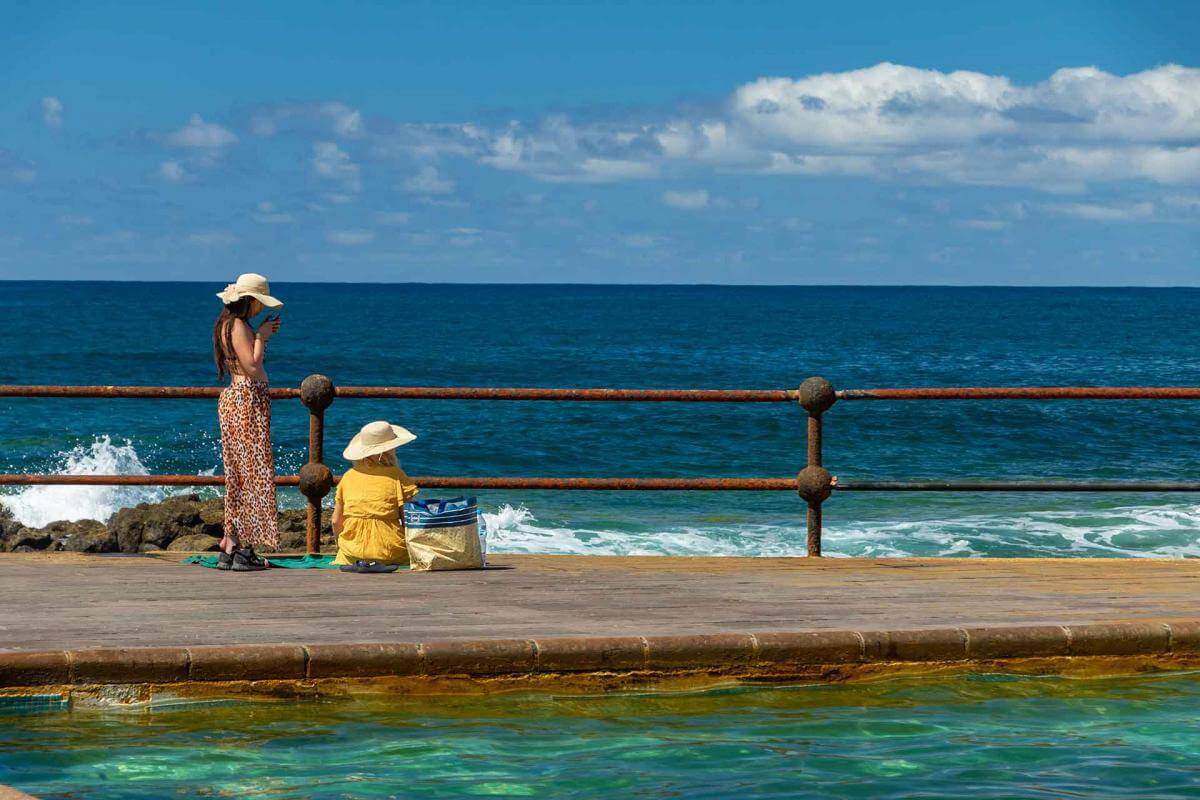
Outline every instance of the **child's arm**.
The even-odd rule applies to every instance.
[[[344,519],[344,510],[342,502],[339,499],[335,504],[331,519],[331,524],[334,534],[340,536],[343,527]]]

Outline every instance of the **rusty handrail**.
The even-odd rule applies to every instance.
[[[797,397],[797,390],[651,389],[504,387],[419,387],[349,386],[335,388],[333,396],[337,398],[499,400],[611,402],[794,402]],[[0,385],[0,397],[183,399],[214,399],[220,396],[221,387],[15,385]],[[292,388],[272,388],[272,400],[301,398],[301,390]]]
[[[93,385],[0,385],[0,397],[57,398],[120,398],[143,399],[217,399],[223,387],[141,386]],[[299,388],[271,388],[270,393],[272,400],[300,398]]]
[[[836,391],[837,400],[1119,400],[1144,399],[1167,400],[1200,400],[1200,387],[939,387],[935,388],[864,389],[849,389]]]
[[[956,492],[1051,493],[1055,492],[1072,493],[1084,492],[1177,493],[1200,492],[1200,482],[1138,481],[1112,481],[1090,482],[1068,481],[953,481],[941,480],[919,481],[853,481],[839,480],[833,487],[835,491],[926,492]]]
[[[689,478],[467,476],[410,476],[412,481],[425,488],[514,489],[620,491],[629,490],[692,491],[796,491],[799,486],[798,478]],[[1096,482],[1019,480],[1015,481],[874,481],[840,480],[833,484],[833,491],[886,492],[929,492],[1076,493],[1080,492],[1131,493],[1200,493],[1200,482],[1140,481],[1112,481]],[[123,485],[146,486],[219,486],[225,484],[225,476],[176,474],[138,475],[0,474],[0,485]],[[280,486],[298,486],[300,475],[276,475],[274,482]],[[333,475],[333,483],[337,483],[341,476]]]
[[[797,389],[758,390],[499,387],[440,387],[334,386],[326,376],[311,375],[297,388],[271,388],[272,400],[300,399],[310,413],[308,461],[297,475],[276,475],[276,485],[298,487],[308,500],[307,537],[309,552],[319,552],[320,506],[337,479],[323,462],[324,412],[335,398],[474,400],[642,402],[797,402],[807,413],[807,463],[796,478],[605,478],[414,476],[416,483],[432,488],[613,490],[796,491],[807,504],[808,554],[821,555],[822,504],[836,491],[1034,492],[1200,492],[1200,483],[1149,481],[1116,482],[1032,481],[838,481],[823,465],[823,414],[841,400],[1200,400],[1200,387],[959,387],[839,390],[822,378],[809,378]],[[217,399],[222,389],[218,387],[0,385],[0,397],[71,397],[86,398]],[[164,475],[0,475],[0,485],[157,485],[200,486],[224,484],[224,476]]]
[[[796,491],[796,478],[640,478],[534,477],[434,476],[410,476],[413,482],[425,488],[523,489],[619,491],[626,490],[693,491]],[[225,478],[219,475],[70,475],[48,474],[0,474],[0,485],[123,485],[146,486],[224,486]],[[298,486],[301,481],[300,475],[276,475],[274,483],[280,486]],[[335,484],[341,476],[333,476]]]

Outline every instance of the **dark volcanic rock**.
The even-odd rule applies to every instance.
[[[52,536],[44,529],[32,529],[24,527],[18,524],[9,529],[6,536],[0,543],[0,550],[5,550],[11,552],[26,552],[30,550],[43,550],[49,548],[52,542]]]
[[[12,514],[7,507],[0,505],[0,551],[12,551],[16,546],[39,548],[39,545],[31,545],[23,539],[33,532],[13,518]],[[45,544],[49,544],[48,537]]]
[[[209,511],[208,517],[212,519],[210,501],[202,501],[197,494],[187,494],[169,498],[157,504],[143,504],[118,511],[109,522],[122,552],[141,552],[144,545],[153,545],[159,548],[165,548],[178,537],[198,534],[221,535],[221,521],[206,521],[201,511]]]
[[[52,537],[51,549],[75,552],[99,553],[108,552],[116,552],[118,548],[116,536],[101,522],[91,519],[74,522],[54,522],[40,530]]]
[[[214,551],[218,549],[220,538],[204,534],[190,534],[175,538],[166,549],[172,551],[194,552],[199,551]]]
[[[224,505],[222,497],[201,498],[194,493],[171,497],[159,503],[145,503],[116,512],[106,526],[94,520],[74,522],[56,522],[39,529],[28,528],[16,521],[6,509],[0,506],[0,551],[63,550],[82,552],[115,552],[136,553],[163,550],[183,550],[192,551],[214,549],[207,540],[218,541],[223,534]],[[286,509],[279,513],[280,552],[303,552],[306,547],[306,511],[302,509]],[[327,509],[322,515],[321,537],[322,549],[329,552],[336,546],[336,540],[329,526],[330,514]],[[188,540],[174,547],[176,541]]]

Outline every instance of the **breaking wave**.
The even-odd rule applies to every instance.
[[[40,486],[28,487],[0,497],[0,501],[12,514],[16,520],[29,527],[41,527],[55,521],[74,521],[84,519],[108,520],[117,510],[144,502],[157,502],[168,495],[161,487],[125,486]],[[51,472],[64,475],[100,475],[105,474],[142,475],[150,474],[130,441],[116,445],[108,435],[96,437],[89,445],[81,444],[59,454],[59,463]]]
[[[1068,557],[1200,557],[1200,506],[1166,504],[1080,511],[1049,511],[886,522],[848,522],[827,526],[823,542],[825,555],[872,557]],[[805,554],[806,533],[803,527],[758,525],[668,526],[636,532],[558,527],[538,524],[535,515],[525,507],[502,506],[495,514],[486,514],[491,552],[628,555],[792,556]]]
[[[906,556],[1013,557],[1200,557],[1200,505],[1164,501],[1160,504],[1073,510],[1002,512],[933,518],[849,521],[827,520],[823,551],[831,556],[900,557]],[[730,522],[689,524],[684,520],[635,525],[620,516],[592,528],[541,522],[529,508],[521,504],[484,508],[489,550],[498,553],[626,555],[803,556],[806,536],[802,524],[790,526]],[[129,486],[29,486],[0,496],[0,502],[20,523],[37,528],[58,520],[96,519],[106,522],[117,510],[145,502],[156,502],[185,489]],[[116,443],[107,434],[58,454],[52,472],[70,475],[109,474],[137,475],[150,473],[131,442]],[[293,498],[280,496],[284,505]]]

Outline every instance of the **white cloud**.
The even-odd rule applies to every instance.
[[[367,131],[361,112],[340,102],[325,102],[306,104],[286,104],[257,109],[250,116],[249,125],[251,132],[260,137],[271,137],[283,132],[314,132],[330,133],[347,138],[358,138],[364,136]]]
[[[636,119],[580,122],[558,114],[530,124],[515,121],[493,132],[473,126],[471,138],[450,126],[435,129],[483,164],[553,182],[626,181],[653,177],[667,170],[691,166],[795,176],[848,175],[900,182],[947,182],[974,185],[1029,186],[1057,193],[1085,191],[1090,183],[1137,180],[1168,184],[1200,183],[1200,69],[1169,65],[1122,77],[1089,67],[1061,69],[1039,84],[1017,85],[1005,76],[966,71],[947,72],[883,63],[864,69],[799,77],[762,78],[736,88],[718,114],[692,117],[664,114]]]
[[[659,172],[658,159],[660,148],[649,136],[649,129],[644,126],[617,124],[579,126],[561,115],[543,119],[532,129],[514,121],[499,134],[489,136],[479,162],[504,170],[525,172],[540,180],[561,183],[605,183],[654,177]]]
[[[1090,221],[1105,222],[1126,222],[1149,221],[1154,215],[1154,205],[1149,202],[1142,202],[1129,205],[1106,205],[1086,203],[1068,203],[1052,204],[1045,207],[1051,212]]]
[[[220,149],[231,145],[237,142],[237,136],[227,129],[218,124],[205,122],[199,114],[194,114],[185,126],[167,135],[166,142],[175,147],[203,149]]]
[[[52,96],[47,96],[42,98],[41,105],[43,121],[46,126],[53,129],[58,129],[62,128],[64,121],[64,107],[59,98]]]
[[[331,243],[343,246],[358,246],[366,244],[370,242],[375,238],[375,233],[369,230],[357,229],[348,229],[346,230],[334,230],[327,232],[326,239]]]
[[[447,179],[442,178],[435,167],[431,165],[426,165],[421,168],[416,175],[412,176],[405,180],[403,186],[407,192],[419,194],[451,194],[454,189],[454,183]]]
[[[162,179],[168,182],[175,183],[185,180],[188,176],[185,169],[179,161],[175,160],[168,160],[159,165],[159,174]]]
[[[665,191],[662,196],[662,202],[669,207],[684,209],[702,209],[708,207],[710,200],[708,192],[704,190],[696,190],[694,191]]]
[[[585,158],[572,169],[551,173],[542,173],[537,175],[540,179],[551,182],[574,183],[603,183],[653,178],[659,173],[658,166],[630,159]]]
[[[273,203],[267,201],[263,201],[258,204],[255,211],[251,216],[256,221],[263,224],[287,224],[293,221],[292,215],[284,212],[279,211]]]
[[[361,190],[360,170],[359,165],[353,162],[348,154],[339,148],[337,144],[332,142],[318,142],[313,145],[314,155],[311,162],[314,169],[318,174],[326,178],[341,181],[349,191],[357,192]]]

